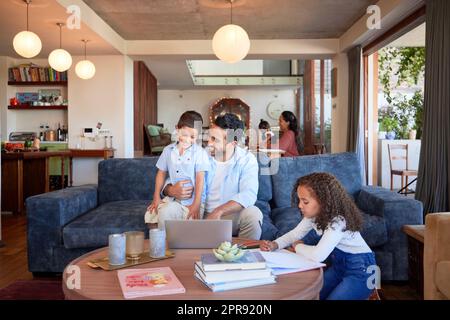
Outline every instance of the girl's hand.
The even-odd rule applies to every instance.
[[[193,204],[189,206],[186,207],[189,209],[189,215],[188,213],[187,219],[192,219],[196,220],[200,219],[200,207]]]
[[[264,240],[260,245],[260,249],[263,251],[273,251],[277,249],[278,249],[278,244],[276,242],[272,241],[268,241]]]
[[[291,246],[289,250],[289,251],[296,252],[295,248],[298,244],[302,244],[305,243],[301,240],[297,240],[299,241],[295,241]]]
[[[151,213],[154,209],[157,214],[157,209],[160,203],[161,199],[158,197],[156,198],[154,198],[151,204],[147,207],[147,211],[148,211]]]

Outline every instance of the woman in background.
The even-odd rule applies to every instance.
[[[299,136],[299,132],[298,128],[297,119],[294,114],[290,111],[283,111],[279,118],[279,124],[281,133],[281,137],[279,141],[279,149],[286,151],[283,155],[285,157],[294,157],[300,155],[298,146],[297,141]]]

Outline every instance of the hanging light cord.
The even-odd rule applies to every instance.
[[[231,19],[231,24],[233,24],[233,0],[230,0],[231,8],[231,16],[230,21]]]
[[[82,41],[84,42],[84,55],[85,59],[83,60],[87,60],[86,56],[86,52],[87,40]]]
[[[60,32],[60,50],[62,47],[62,24],[59,24]]]
[[[26,30],[29,31],[29,5],[30,1],[26,1],[27,7],[27,25]]]

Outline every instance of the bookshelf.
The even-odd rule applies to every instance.
[[[67,72],[58,72],[46,65],[47,61],[43,59],[30,62],[22,63],[15,61],[14,65],[11,63],[8,68],[8,76],[5,82],[8,101],[6,104],[6,114],[7,122],[11,121],[10,130],[12,132],[22,130],[33,132],[38,132],[42,131],[41,126],[48,126],[50,130],[56,130],[59,124],[68,126],[68,108],[67,104],[61,105],[62,101],[57,102],[53,106],[54,100],[48,97],[52,97],[62,96],[65,101],[68,95],[68,83]],[[33,105],[34,101],[49,102],[53,105]],[[20,104],[16,105],[10,101],[14,96]],[[19,93],[24,95],[19,99]]]
[[[67,86],[69,82],[65,81],[8,81],[8,85],[15,86]]]
[[[69,106],[65,105],[61,105],[47,106],[35,106],[23,105],[19,105],[17,106],[8,106],[8,109],[11,110],[30,110],[34,111],[45,110],[67,110]]]

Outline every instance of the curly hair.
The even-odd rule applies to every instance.
[[[341,217],[345,219],[346,225],[345,231],[360,231],[362,227],[362,216],[359,210],[340,182],[332,174],[320,172],[321,173],[313,173],[298,179],[292,191],[292,205],[298,208],[299,200],[297,190],[300,186],[308,188],[320,206],[320,212],[314,220],[319,230],[325,231],[328,228],[335,218]]]

